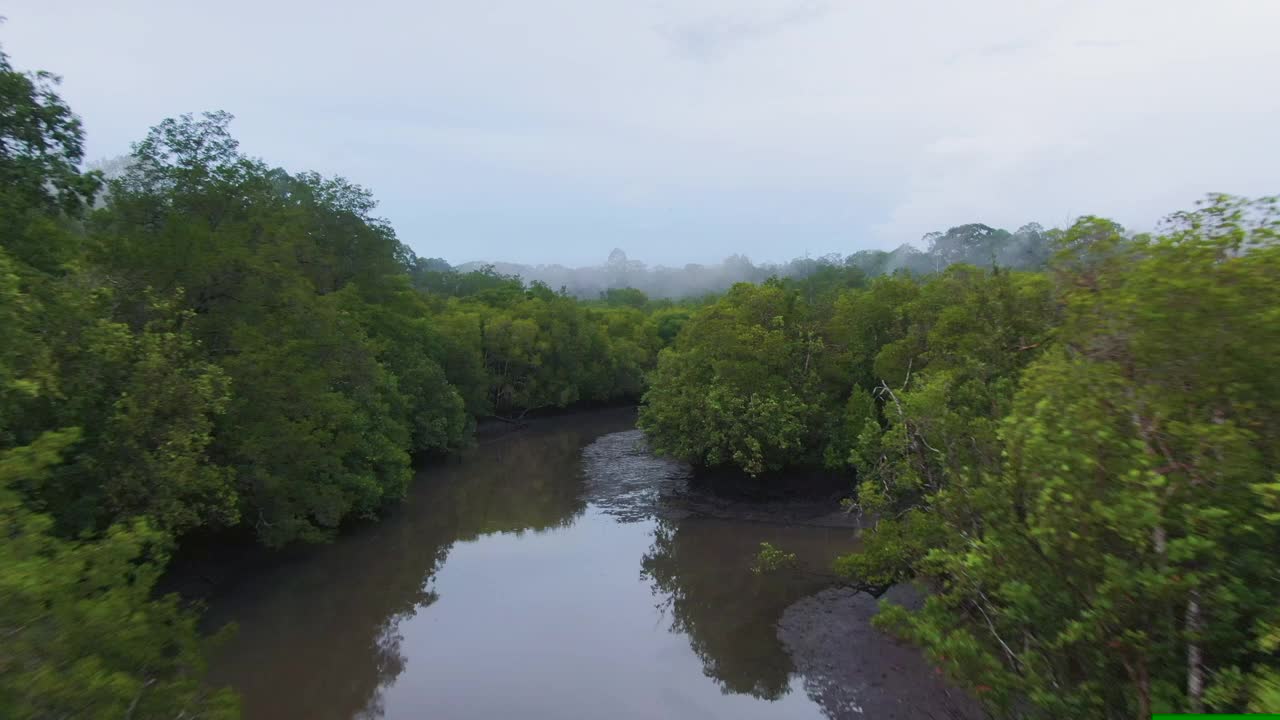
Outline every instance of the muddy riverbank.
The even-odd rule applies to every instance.
[[[353,527],[333,544],[286,557],[253,572],[221,578],[209,598],[208,627],[235,621],[240,630],[215,658],[211,675],[242,693],[246,720],[389,718],[647,718],[658,717],[791,719],[853,717],[849,698],[866,698],[873,682],[913,695],[932,670],[878,650],[885,639],[865,634],[865,617],[852,613],[822,630],[806,602],[823,602],[834,583],[830,560],[859,546],[853,519],[840,512],[835,496],[761,502],[723,497],[695,480],[686,466],[651,455],[634,424],[634,410],[615,409],[535,421],[518,432],[498,433],[461,458],[424,467],[404,503],[379,522]],[[759,574],[751,571],[762,541],[796,554],[795,571]],[[890,664],[845,665],[828,642],[866,645]]]
[[[947,686],[935,668],[931,667],[920,650],[873,627],[871,620],[878,611],[878,600],[865,593],[846,588],[828,588],[788,606],[777,625],[777,637],[790,654],[798,674],[803,677],[805,690],[822,708],[828,719],[865,718],[908,720],[979,720],[985,716],[976,702],[961,691]],[[912,608],[919,606],[920,595],[908,586],[893,587],[880,599]]]

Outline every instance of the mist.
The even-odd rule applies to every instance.
[[[538,283],[583,299],[596,299],[612,289],[634,288],[653,299],[683,299],[721,292],[740,282],[759,283],[771,277],[803,279],[823,270],[856,268],[868,277],[898,273],[921,275],[937,272],[955,263],[1014,269],[1039,269],[1048,259],[1051,240],[1057,231],[1047,231],[1037,223],[1027,223],[1013,232],[978,223],[971,223],[923,235],[919,245],[904,244],[890,251],[867,249],[844,255],[837,253],[796,258],[784,263],[754,262],[745,254],[735,253],[714,264],[689,263],[678,266],[648,263],[631,257],[622,249],[614,248],[600,264],[573,266],[561,264],[524,264],[500,260],[468,262],[453,266],[441,258],[417,259],[418,273],[484,273],[518,278],[528,284]]]

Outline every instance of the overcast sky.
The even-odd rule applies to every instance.
[[[372,189],[399,233],[420,255],[527,262],[597,263],[615,246],[649,263],[712,262],[739,251],[759,261],[897,245],[931,231],[975,220],[1012,229],[1031,219],[1050,226],[1093,212],[1141,229],[1212,190],[1252,195],[1280,192],[1279,0],[1040,1],[604,0],[118,1],[19,0],[5,4],[0,40],[18,68],[47,69],[64,75],[63,95],[86,121],[89,159],[120,155],[162,117],[209,109],[229,110],[244,151],[289,169],[341,174]]]

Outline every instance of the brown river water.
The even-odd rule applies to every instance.
[[[634,410],[609,410],[538,421],[528,428],[486,441],[460,459],[424,467],[403,505],[381,521],[353,529],[336,542],[220,585],[208,602],[208,624],[237,623],[238,632],[214,657],[213,680],[239,690],[247,720],[345,720],[353,718],[922,718],[963,717],[918,654],[868,627],[874,601],[838,595],[829,571],[832,558],[857,548],[856,531],[835,510],[832,500],[762,504],[730,501],[692,488],[683,465],[651,456],[634,424]],[[762,541],[798,555],[796,570],[757,575],[750,568]]]

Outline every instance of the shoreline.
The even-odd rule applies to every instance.
[[[251,529],[241,526],[191,535],[179,542],[156,588],[157,595],[176,593],[184,603],[203,603],[215,597],[224,589],[255,575],[292,562],[303,561],[312,553],[376,525],[400,510],[400,502],[387,506],[377,518],[348,520],[338,527],[332,541],[317,543],[297,543],[276,549],[261,545]],[[432,468],[460,462],[475,453],[489,451],[491,446],[526,433],[553,430],[558,424],[576,421],[584,417],[597,416],[612,418],[636,412],[638,406],[633,401],[593,406],[573,406],[528,417],[513,425],[495,420],[479,420],[474,435],[475,442],[471,447],[444,455],[414,457],[411,464],[414,475],[411,485],[429,481]]]
[[[987,717],[975,699],[946,683],[941,673],[928,662],[921,649],[874,627],[871,620],[879,611],[877,598],[843,586],[819,591],[788,606],[777,624],[777,638],[791,657],[797,674],[802,676],[806,692],[832,720],[848,718],[893,718],[897,720],[981,720]],[[910,586],[900,585],[890,588],[880,599],[916,609],[923,602],[919,592]]]

